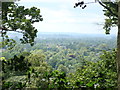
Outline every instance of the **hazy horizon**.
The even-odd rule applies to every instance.
[[[36,0],[29,0],[25,1],[23,0],[18,1],[19,5],[23,5],[27,8],[33,7],[34,6],[40,9],[42,17],[43,17],[43,21],[41,22],[35,23],[34,25],[38,31],[39,32],[65,32],[78,33],[101,34],[105,34],[105,30],[103,30],[104,20],[106,17],[104,15],[103,11],[103,7],[97,3],[89,4],[85,9],[77,8],[73,8],[76,2],[78,2],[78,0]],[[111,34],[117,34],[117,29],[112,27]],[[89,0],[85,0],[85,3],[89,2]],[[94,0],[90,0],[93,1],[94,3]]]

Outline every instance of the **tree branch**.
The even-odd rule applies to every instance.
[[[109,7],[105,6],[103,3],[98,0],[97,0],[99,4],[103,6],[105,8],[112,14],[117,17],[119,16],[113,12],[112,11]]]
[[[7,28],[0,27],[0,30],[2,34],[3,30],[6,31],[12,31],[20,33],[25,33],[22,31],[17,31],[11,30]]]

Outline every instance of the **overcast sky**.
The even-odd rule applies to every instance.
[[[87,7],[84,9],[78,8],[80,7],[74,8],[73,9],[75,2],[78,2],[78,0],[20,0],[19,3],[19,5],[23,5],[28,8],[34,6],[41,9],[41,14],[43,17],[43,21],[35,24],[33,25],[37,28],[39,32],[71,32],[80,33],[101,34],[105,34],[105,32],[102,28],[103,26],[97,24],[104,24],[104,20],[105,16],[103,14],[103,7],[96,3],[87,4]],[[89,1],[94,2],[94,0],[84,0],[86,4]],[[112,34],[117,32],[114,28],[111,32]]]

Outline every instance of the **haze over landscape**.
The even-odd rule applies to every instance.
[[[28,8],[34,6],[40,9],[41,10],[41,14],[43,17],[43,21],[38,23],[35,23],[34,25],[38,30],[40,32],[70,32],[86,34],[105,34],[105,30],[104,32],[103,27],[105,17],[103,11],[103,7],[101,6],[97,3],[87,4],[87,7],[85,9],[77,8],[73,8],[75,3],[78,1],[76,0],[43,0],[38,0],[32,1],[34,0],[29,0],[23,1],[25,0],[20,0],[19,5],[23,5]],[[116,28],[114,28],[111,30],[111,34],[116,34],[117,32]],[[85,0],[86,3],[90,2],[94,2],[94,0],[88,1],[90,0]]]
[[[94,2],[96,0],[86,0],[82,1],[78,0],[19,0],[14,2],[7,3],[5,2],[1,4],[5,6],[2,9],[3,22],[0,28],[2,27],[0,41],[1,39],[0,45],[1,49],[0,50],[1,54],[0,61],[2,68],[0,74],[1,80],[0,84],[3,90],[31,89],[48,90],[77,90],[75,89],[82,90],[99,90],[108,89],[113,90],[111,89],[116,89],[119,84],[117,81],[119,72],[119,58],[117,58],[117,54],[119,57],[119,43],[120,37],[117,37],[117,30],[120,30],[116,27],[110,27],[113,25],[117,26],[118,22],[118,18],[116,13],[119,13],[116,9],[119,5],[116,3],[108,3],[100,2],[108,7],[116,14],[114,15],[108,10],[102,11],[103,7],[99,4]],[[88,6],[84,9],[76,6],[87,4],[86,5]],[[76,7],[78,8],[74,8],[74,4]],[[104,31],[103,27],[106,29]],[[108,33],[110,29],[110,34]],[[18,3],[17,5],[14,3]]]

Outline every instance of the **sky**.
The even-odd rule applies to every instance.
[[[103,7],[101,6],[97,3],[85,4],[88,6],[84,9],[80,8],[81,7],[73,8],[76,2],[78,2],[78,0],[21,0],[17,3],[20,5],[24,5],[27,8],[33,7],[34,6],[40,9],[42,17],[43,17],[43,21],[42,22],[38,22],[33,25],[38,29],[39,32],[66,32],[79,33],[96,34],[105,34],[105,30],[103,30],[103,26],[105,17],[103,11]],[[117,32],[117,28],[113,28],[111,31],[111,34],[116,34]],[[94,2],[94,0],[84,0],[85,3],[92,2]]]

